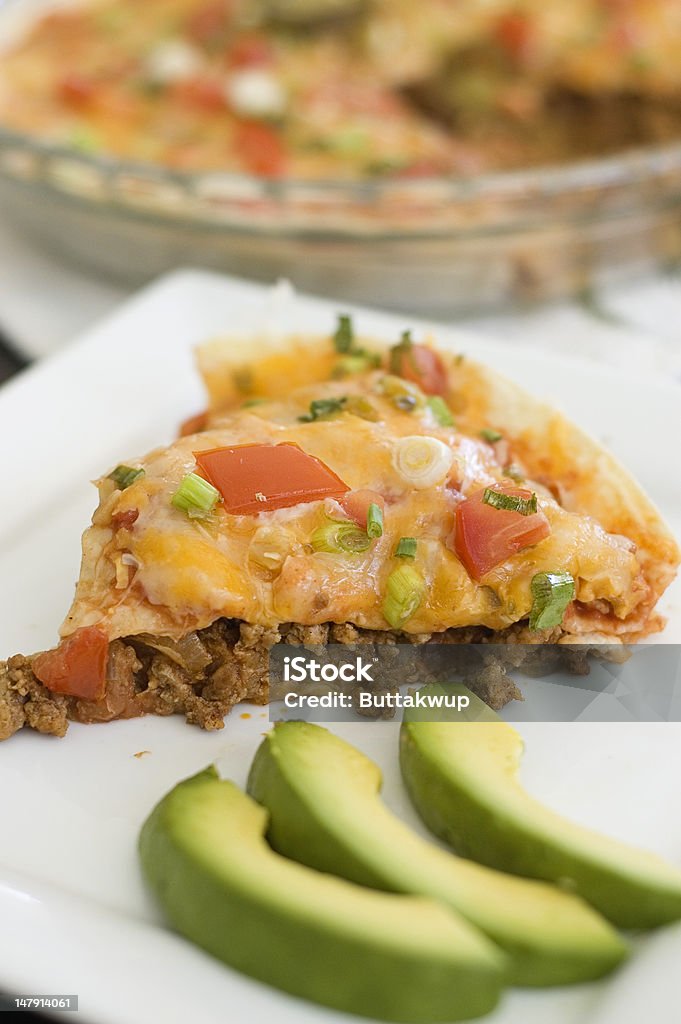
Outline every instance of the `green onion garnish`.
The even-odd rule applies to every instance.
[[[371,539],[375,539],[383,535],[383,512],[380,506],[376,503],[371,502],[369,506],[367,514],[367,522],[366,533]]]
[[[417,539],[410,537],[402,537],[399,541],[394,553],[397,557],[408,558],[415,558],[417,547]]]
[[[351,316],[342,314],[338,318],[338,325],[333,337],[333,342],[336,352],[345,357],[338,361],[332,372],[332,376],[337,377],[360,372],[379,366],[382,360],[378,353],[371,352],[355,344],[354,329]]]
[[[333,337],[334,349],[341,354],[346,354],[350,353],[353,347],[354,339],[354,331],[351,317],[345,313],[338,316],[338,325]]]
[[[397,376],[391,374],[381,378],[380,387],[384,395],[390,399],[395,406],[403,411],[412,412],[415,408],[424,406],[426,402],[425,396],[418,386]]]
[[[145,475],[145,470],[141,468],[134,468],[120,464],[109,475],[109,479],[113,480],[119,490],[125,490],[138,479]]]
[[[375,422],[380,420],[380,414],[373,404],[366,398],[360,395],[349,395],[344,410],[353,415],[368,421]]]
[[[408,356],[412,369],[417,369],[414,363],[412,352],[413,343],[410,330],[406,330],[402,332],[401,341],[390,349],[389,366],[392,374],[399,375],[402,369],[402,360],[404,356]]]
[[[432,396],[427,399],[427,405],[430,409],[439,425],[445,427],[454,426],[455,422],[450,410],[443,398],[440,396]]]
[[[333,398],[314,400],[310,403],[310,409],[309,413],[298,417],[300,422],[311,422],[331,416],[343,410],[343,408],[347,401],[346,397],[340,398]]]
[[[352,354],[344,355],[335,365],[332,372],[332,377],[337,379],[378,367],[380,364],[380,356],[376,353],[371,353],[362,349],[354,350]]]
[[[480,429],[480,437],[487,442],[492,444],[502,439],[502,433],[494,429],[489,428]]]
[[[551,629],[559,625],[562,621],[564,613],[569,603],[575,598],[575,580],[569,572],[549,573],[543,572],[534,575],[531,582],[531,593],[533,600],[529,623],[530,629],[535,630]]]
[[[538,511],[537,495],[533,493],[530,498],[525,498],[515,495],[509,495],[496,491],[491,488],[486,488],[483,494],[482,502],[496,509],[517,512],[524,516],[528,516]]]
[[[184,477],[178,489],[172,497],[171,504],[192,519],[206,519],[210,517],[217,503],[221,498],[220,492],[207,481],[195,473],[190,473]]]
[[[398,629],[414,614],[420,605],[425,594],[425,584],[422,576],[416,569],[409,565],[403,565],[393,571],[388,577],[382,609],[385,619],[393,628]]]
[[[367,550],[371,545],[372,541],[368,534],[353,523],[332,521],[314,531],[310,540],[311,546],[315,552],[341,553],[339,552],[361,553]]]

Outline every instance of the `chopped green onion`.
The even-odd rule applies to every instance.
[[[336,351],[341,354],[348,354],[352,351],[354,340],[354,330],[351,317],[345,313],[338,316],[338,325],[333,337],[334,346]]]
[[[109,479],[113,480],[119,490],[124,490],[133,484],[136,480],[145,475],[145,470],[141,468],[134,468],[120,464],[109,475]]]
[[[359,372],[379,366],[382,360],[378,353],[371,352],[355,344],[354,329],[351,316],[342,314],[338,318],[338,326],[333,337],[334,349],[345,358],[338,361],[332,372],[332,376],[337,377]]]
[[[391,400],[395,406],[403,411],[411,412],[418,407],[424,407],[426,400],[424,394],[418,386],[400,377],[391,374],[382,378],[380,385],[383,394]]]
[[[486,488],[483,495],[483,503],[487,504],[499,510],[514,511],[526,516],[536,513],[538,510],[537,495],[533,493],[530,498],[525,498],[515,495],[509,495],[496,491],[491,488]]]
[[[376,422],[380,420],[380,414],[373,404],[366,398],[360,395],[352,395],[348,397],[345,407],[345,411],[365,420],[372,422]]]
[[[423,578],[419,572],[411,566],[403,565],[393,571],[388,577],[382,609],[385,619],[393,628],[398,629],[414,614],[422,602],[425,592],[425,584]]]
[[[246,400],[242,404],[242,408],[246,409],[258,406],[267,402],[267,398],[254,398]]]
[[[420,489],[430,488],[442,482],[448,475],[452,467],[453,455],[451,448],[441,440],[427,435],[415,435],[399,438],[394,442],[392,456],[393,466],[402,479],[411,486]]]
[[[432,396],[427,399],[427,405],[433,414],[438,424],[443,427],[454,426],[455,422],[450,410],[443,398],[440,396]]]
[[[417,550],[417,540],[412,537],[401,537],[395,550],[395,556],[403,558],[414,558]]]
[[[368,534],[353,523],[332,521],[315,530],[310,540],[314,552],[341,553],[339,552],[361,553],[367,550],[371,545],[372,541]]]
[[[489,428],[480,429],[480,437],[489,443],[492,444],[502,439],[502,433],[494,429]]]
[[[297,418],[301,422],[311,422],[329,417],[341,411],[347,402],[347,398],[344,397],[340,398],[333,398],[314,400],[310,404],[310,412]]]
[[[366,533],[371,539],[375,539],[383,535],[383,512],[381,507],[376,503],[371,502],[369,506],[367,514],[367,522]]]
[[[352,354],[344,355],[335,365],[332,372],[332,377],[337,379],[378,367],[380,364],[380,356],[376,353],[371,353],[362,349],[359,349],[352,352]]]
[[[561,624],[567,605],[575,598],[575,580],[569,572],[551,573],[543,572],[534,575],[531,582],[531,593],[533,600],[529,623],[530,629],[535,630],[551,629]]]
[[[171,504],[192,519],[206,519],[210,517],[217,503],[221,498],[220,492],[207,481],[195,473],[190,473],[184,477],[178,489],[171,499]]]
[[[402,332],[401,341],[390,349],[389,366],[392,374],[399,375],[402,369],[402,360],[403,356],[408,356],[413,369],[417,369],[414,364],[411,352],[413,345],[410,329]]]

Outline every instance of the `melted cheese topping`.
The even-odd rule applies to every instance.
[[[615,617],[624,620],[646,597],[633,544],[607,533],[592,518],[565,511],[544,487],[528,481],[552,527],[550,536],[489,572],[480,583],[472,580],[450,546],[456,507],[468,493],[505,479],[493,446],[459,428],[439,426],[427,406],[405,413],[381,392],[381,372],[300,388],[283,401],[268,401],[214,418],[208,431],[184,438],[139,460],[146,474],[122,492],[106,477],[99,482],[101,502],[83,542],[83,565],[74,603],[62,631],[65,636],[80,626],[101,623],[112,639],[142,632],[179,637],[225,616],[260,624],[346,622],[377,630],[389,628],[381,610],[388,574],[402,562],[393,555],[401,536],[418,538],[414,565],[426,581],[426,597],[404,628],[409,633],[429,633],[456,627],[484,625],[496,630],[528,617],[531,606],[530,581],[536,572],[568,570],[575,578],[579,602],[607,601]],[[219,509],[210,525],[190,519],[170,504],[184,476],[196,469],[195,453],[225,445],[292,441],[327,464],[351,489],[370,488],[385,497],[384,532],[364,554],[313,552],[310,535],[330,517],[344,517],[332,498],[250,516],[232,516]],[[450,478],[428,489],[414,489],[399,475],[392,456],[396,439],[411,435],[429,435],[443,441],[453,452]],[[298,421],[313,399],[361,395],[376,409],[376,422],[347,412],[308,423]],[[272,560],[257,558],[267,537],[276,550]],[[126,525],[123,512],[137,512],[136,522]]]

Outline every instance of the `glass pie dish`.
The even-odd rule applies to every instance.
[[[635,274],[656,264],[671,265],[681,257],[681,143],[628,151],[614,156],[544,168],[487,174],[467,178],[375,179],[336,182],[261,178],[237,173],[177,171],[151,164],[130,163],[52,144],[0,127],[0,201],[3,215],[55,252],[89,270],[134,285],[179,265],[204,266],[264,280],[287,276],[299,289],[440,317],[511,303],[538,301],[587,291],[605,280]],[[23,24],[56,4],[44,0],[7,0],[0,4],[0,48],[12,40]]]

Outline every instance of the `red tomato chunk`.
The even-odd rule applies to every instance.
[[[276,445],[256,444],[221,448],[195,453],[199,469],[208,480],[223,495],[225,511],[235,515],[252,514],[284,508],[329,497],[340,498],[349,490],[348,486],[320,460],[306,453],[297,444],[287,442]]]
[[[367,489],[360,489],[354,491],[350,491],[340,500],[340,504],[347,516],[361,528],[366,530],[369,508],[371,504],[377,504],[383,513],[385,509],[385,499],[377,492]]]
[[[99,700],[104,696],[106,688],[106,672],[108,656],[108,638],[104,630],[97,626],[81,627],[62,641],[57,648],[39,655],[34,659],[32,667],[36,677],[52,692],[64,694],[91,700]]]
[[[413,344],[400,353],[398,373],[401,377],[418,385],[424,393],[431,395],[445,395],[448,389],[448,380],[446,370],[439,355],[427,346],[418,344]]]
[[[477,580],[518,552],[537,543],[550,535],[550,524],[542,511],[523,516],[520,512],[496,508],[483,502],[484,487],[459,504],[456,513],[454,547],[458,556],[472,578]],[[527,499],[531,498],[532,492],[526,489],[496,484],[491,488],[497,492]]]

